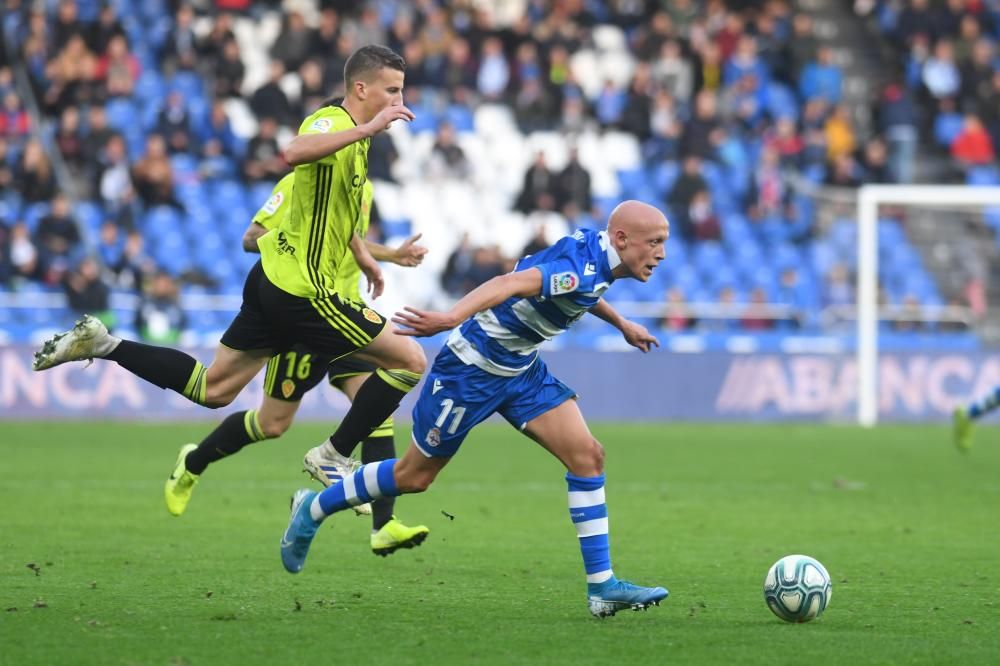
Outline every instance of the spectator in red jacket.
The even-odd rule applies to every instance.
[[[29,117],[22,107],[19,97],[13,92],[8,92],[3,98],[3,104],[0,110],[0,135],[18,141],[27,135],[30,129],[30,122]]]
[[[966,118],[962,129],[951,145],[951,156],[964,166],[971,166],[988,164],[994,160],[995,154],[991,138],[977,115],[969,114]]]

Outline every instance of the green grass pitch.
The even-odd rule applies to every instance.
[[[298,466],[302,452],[329,431],[320,424],[299,424],[281,441],[255,445],[206,472],[184,517],[172,518],[163,507],[162,486],[181,442],[200,439],[209,425],[50,423],[3,423],[0,438],[0,664],[36,664],[478,664],[686,663],[695,664],[987,664],[1000,660],[1000,440],[995,429],[982,429],[971,455],[957,454],[942,427],[883,427],[871,431],[825,426],[594,426],[606,449],[613,564],[620,577],[668,587],[672,595],[658,608],[597,621],[587,612],[580,554],[567,513],[563,470],[542,450],[506,426],[491,423],[476,430],[430,492],[400,499],[396,511],[405,522],[427,524],[433,533],[423,547],[381,559],[369,552],[367,519],[341,513],[318,534],[305,570],[295,577],[283,572],[277,552],[291,491],[307,483]],[[823,561],[834,579],[831,604],[820,620],[804,625],[784,625],[767,610],[760,591],[767,568],[779,557],[799,551]]]

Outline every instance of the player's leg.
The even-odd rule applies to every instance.
[[[281,541],[281,555],[283,564],[290,573],[301,572],[313,538],[320,524],[327,518],[352,506],[384,498],[426,490],[450,458],[429,458],[412,444],[401,459],[390,459],[363,465],[357,471],[319,493],[304,489],[297,491],[293,497],[290,520]],[[409,541],[408,548],[421,544],[427,533],[423,532]]]
[[[359,388],[349,410],[328,443],[322,445],[323,454],[332,458],[334,453],[349,458],[359,442],[363,440],[392,414],[399,405],[403,397],[418,384],[426,367],[426,358],[422,349],[412,338],[395,334],[384,318],[374,311],[357,303],[345,302],[335,296],[324,301],[313,300],[336,328],[355,345],[354,358],[371,363],[378,367]],[[304,342],[315,349],[319,343],[311,338]]]
[[[362,502],[426,490],[458,449],[472,427],[489,417],[503,401],[501,386],[504,379],[488,375],[472,366],[466,366],[445,347],[439,354],[418,399],[413,411],[412,443],[402,458],[370,463],[318,494],[307,490],[299,490],[295,495],[289,524],[281,542],[282,560],[286,570],[295,574],[303,567],[309,547],[319,525],[327,517]]]
[[[975,421],[996,409],[1000,404],[1000,385],[996,385],[993,390],[966,406],[957,407],[953,414],[953,439],[956,446],[963,451],[968,451],[972,445],[973,425]]]
[[[394,516],[395,497],[383,497],[363,506],[369,507],[372,517],[371,548],[375,555],[386,556],[402,548],[410,548],[426,539],[430,529],[423,525],[408,526]],[[372,367],[368,364],[349,357],[331,365],[331,383],[340,390],[353,402],[358,390],[371,374]],[[394,442],[394,421],[392,415],[363,441],[361,447],[361,464],[367,464],[397,457]]]
[[[170,389],[201,405],[214,408],[224,406],[230,402],[268,360],[273,342],[261,313],[257,297],[257,289],[263,273],[259,264],[248,275],[244,288],[244,301],[239,313],[224,336],[211,365],[207,368],[191,356],[179,350],[123,340],[109,334],[105,326],[94,317],[86,315],[69,331],[47,340],[35,355],[34,370],[44,370],[66,362],[99,358],[114,361],[137,376],[164,389]]]
[[[605,498],[604,449],[590,432],[571,390],[549,374],[541,360],[528,373],[536,377],[524,377],[511,402],[500,412],[562,462],[567,469],[568,500],[570,517],[576,529],[585,568],[588,587],[588,605],[592,614],[599,617],[613,615],[619,610],[630,608],[638,610],[657,604],[669,594],[663,587],[641,587],[616,578],[611,567],[608,513]],[[524,399],[525,395],[533,395],[533,400]],[[535,389],[528,394],[529,385]]]
[[[303,348],[296,348],[275,355],[268,361],[264,385],[264,396],[258,410],[245,410],[231,414],[199,444],[187,444],[182,447],[175,466],[165,485],[165,499],[169,513],[179,516],[183,513],[189,501],[195,485],[206,468],[213,463],[238,452],[251,443],[280,437],[290,426],[293,421],[302,397],[325,378],[326,359],[313,359],[312,353]]]
[[[218,354],[209,370],[193,357],[179,350],[120,339],[111,335],[100,321],[86,314],[72,329],[47,340],[35,355],[33,368],[37,371],[48,369],[66,362],[101,358],[114,361],[137,376],[161,388],[172,390],[201,405],[214,407],[223,406],[222,397],[230,393],[237,380],[226,375],[243,366],[243,358],[231,358],[226,353]],[[214,385],[211,394],[207,390],[209,376],[225,385],[219,391]],[[260,363],[254,367],[250,377],[261,367]]]

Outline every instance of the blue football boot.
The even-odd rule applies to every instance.
[[[590,612],[596,617],[606,617],[615,615],[618,611],[628,609],[637,610],[644,610],[653,605],[659,605],[660,601],[667,597],[669,593],[664,587],[642,587],[613,577],[602,583],[588,584],[588,603]]]
[[[281,556],[284,567],[289,573],[297,573],[302,570],[312,541],[320,524],[311,517],[310,506],[317,493],[306,489],[299,489],[293,496],[289,523],[281,540]]]

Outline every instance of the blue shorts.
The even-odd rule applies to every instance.
[[[514,377],[506,377],[490,374],[473,365],[465,364],[446,345],[438,354],[428,374],[412,414],[414,442],[425,455],[432,457],[450,457],[454,455],[471,429],[497,412],[520,431],[531,420],[553,409],[576,395],[574,391],[551,375],[541,358],[537,358],[529,369]]]

